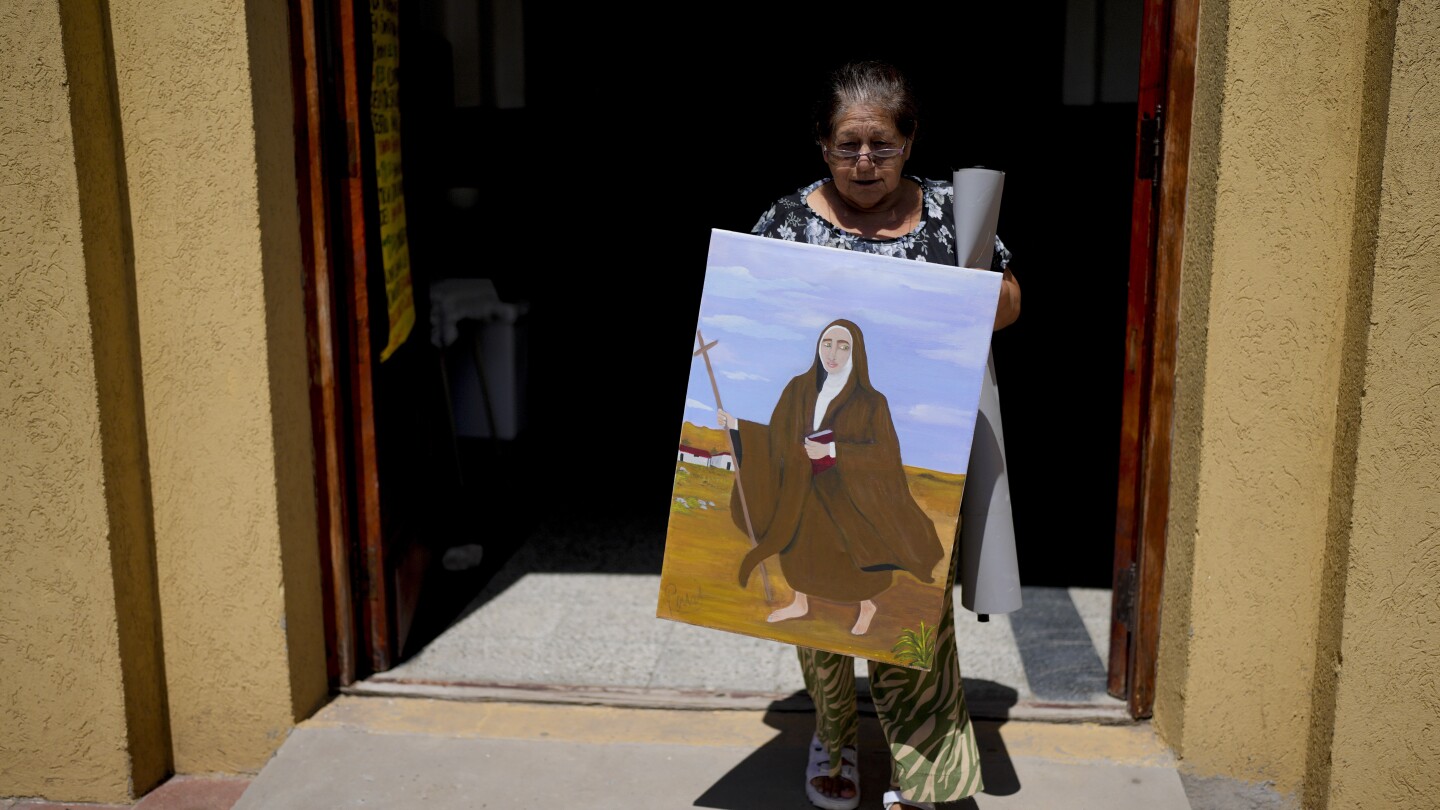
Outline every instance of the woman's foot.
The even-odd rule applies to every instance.
[[[840,749],[841,765],[836,775],[831,775],[831,758],[817,736],[812,737],[806,776],[806,793],[812,805],[823,810],[857,810],[860,802],[859,789],[859,779],[856,750],[853,746],[844,746]]]
[[[776,610],[769,614],[767,621],[772,623],[802,617],[808,613],[808,597],[804,593],[796,592],[794,601],[790,605]]]
[[[842,776],[833,777],[823,776],[811,779],[811,784],[825,797],[835,799],[850,799],[856,796],[856,787],[854,783]]]
[[[872,600],[861,601],[859,616],[851,631],[852,635],[863,635],[868,632],[871,621],[877,611],[877,607]]]

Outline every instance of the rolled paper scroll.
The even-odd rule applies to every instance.
[[[961,508],[959,581],[962,607],[982,615],[1011,613],[1021,607],[1021,593],[999,400],[992,354],[987,357]],[[990,269],[1005,173],[981,168],[956,170],[953,181],[957,256],[962,267]]]
[[[1000,171],[981,168],[970,168],[954,171],[953,182],[956,234],[956,250],[960,266],[985,270],[991,269],[994,245],[1005,175]]]

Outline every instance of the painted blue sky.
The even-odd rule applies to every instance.
[[[710,354],[726,410],[739,417],[767,424],[783,387],[794,377],[810,370],[821,328],[836,318],[850,318],[864,331],[872,385],[887,398],[899,437],[904,464],[959,474],[965,472],[1001,278],[1000,274],[713,230],[698,322],[707,342],[719,341]],[[693,358],[683,418],[706,427],[716,427],[715,400],[702,358]]]

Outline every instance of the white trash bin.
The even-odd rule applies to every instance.
[[[525,315],[529,307],[524,303],[501,302],[491,279],[439,279],[430,285],[432,343],[442,349],[456,436],[514,440],[524,427],[526,366]]]

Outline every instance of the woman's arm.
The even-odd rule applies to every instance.
[[[1018,282],[1011,271],[1007,267],[1004,271],[998,306],[993,328],[997,331],[1015,322],[1020,314],[1021,297]]]

